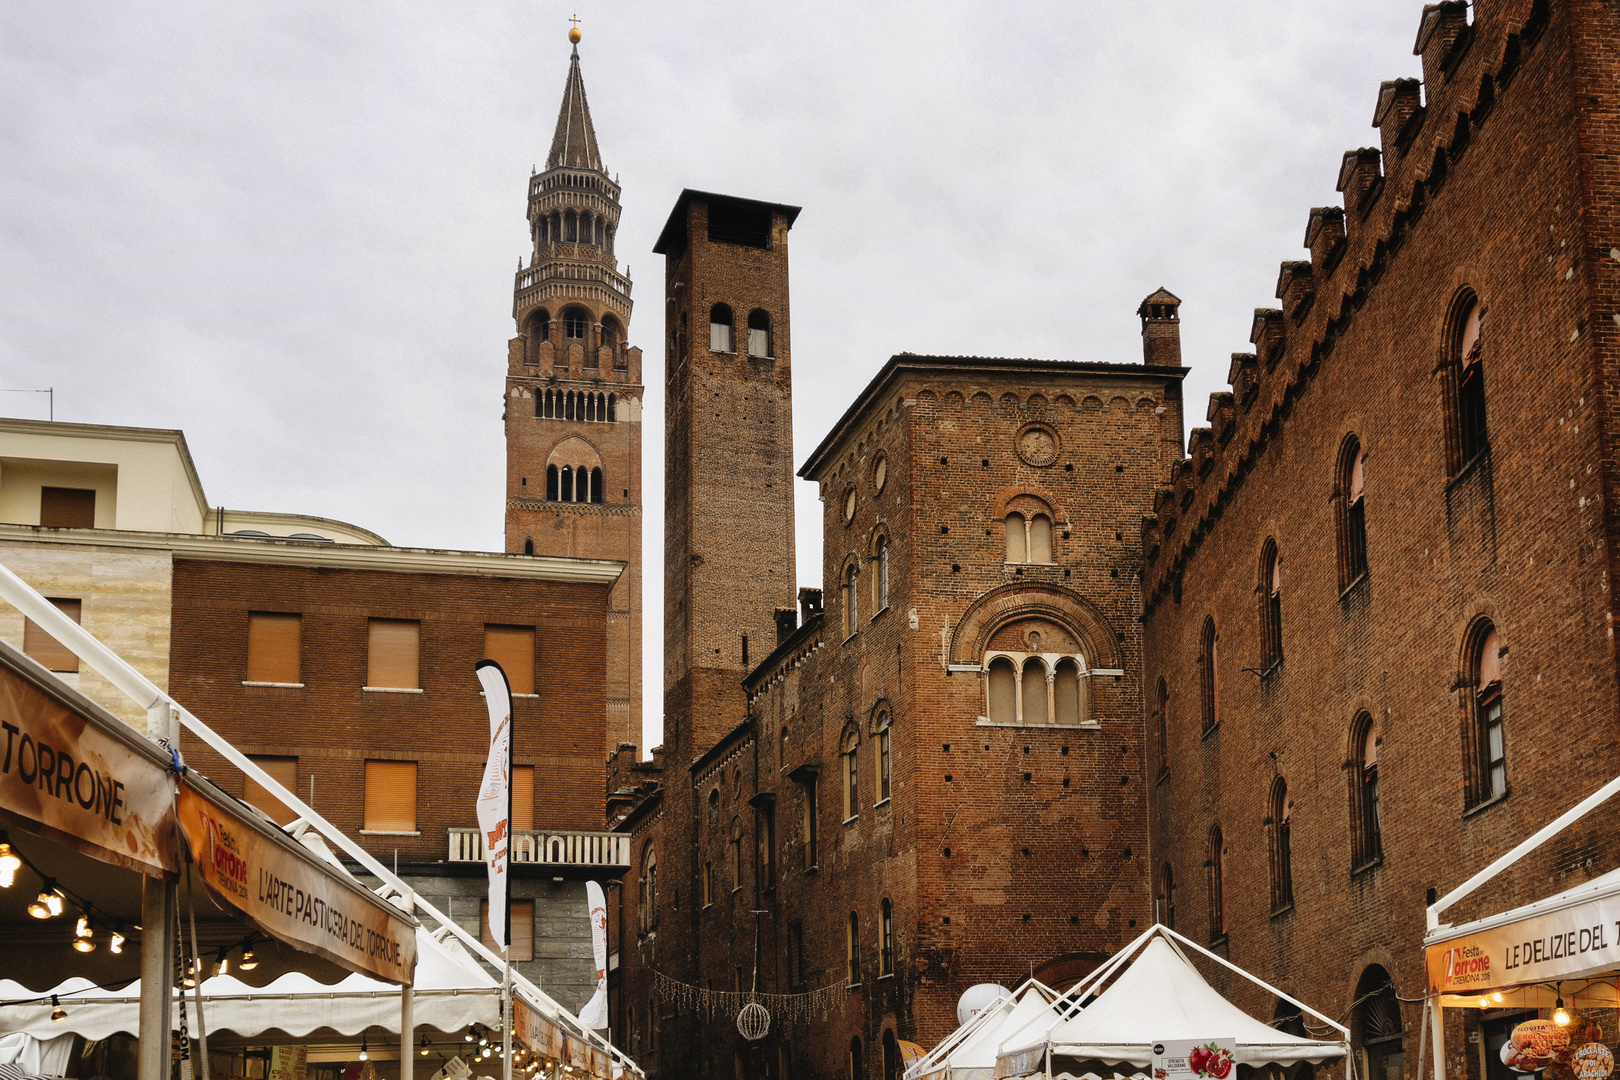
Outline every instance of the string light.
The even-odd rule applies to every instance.
[[[75,939],[71,945],[77,952],[88,953],[95,950],[96,944],[93,939],[93,933],[87,915],[81,914],[77,922],[75,930]]]
[[[425,1033],[422,1037],[421,1042],[420,1055],[424,1057],[428,1056],[430,1051],[430,1046]]]
[[[0,831],[0,888],[10,888],[14,883],[17,870],[22,866],[22,860],[12,851],[5,832]]]
[[[1560,1026],[1567,1026],[1570,1022],[1570,1016],[1566,1009],[1561,995],[1557,1000],[1553,1017],[1555,1023]]]
[[[56,897],[53,890],[54,886],[52,879],[47,878],[42,885],[42,889],[35,899],[27,908],[29,914],[36,919],[47,919],[60,912],[60,899]],[[57,910],[52,911],[53,901]]]
[[[191,988],[196,985],[196,964],[194,960],[187,964],[185,976],[183,980],[184,987]]]
[[[121,922],[116,926],[109,939],[109,950],[114,954],[121,954],[126,939],[122,932]]]
[[[364,1061],[368,1060],[367,1040],[363,1034],[362,1041],[362,1045],[359,1054],[359,1060]]]
[[[245,948],[239,966],[240,970],[249,971],[254,969],[259,965],[251,948]]]
[[[469,1042],[473,1042],[475,1039],[476,1025],[469,1028],[465,1036],[465,1041]]]
[[[57,994],[51,994],[52,1008],[51,1018],[53,1022],[63,1022],[67,1017],[67,1012],[61,1005]]]
[[[221,958],[219,965],[219,970],[218,974],[223,975],[221,976],[228,974],[229,955],[227,954]]]

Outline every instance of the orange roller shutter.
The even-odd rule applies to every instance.
[[[485,658],[498,661],[506,675],[513,694],[534,694],[534,630],[533,626],[485,625]]]
[[[24,652],[49,670],[59,672],[79,672],[79,658],[31,619],[25,619],[24,634]],[[50,603],[77,623],[82,622],[82,600],[49,598]]]
[[[365,762],[364,828],[369,831],[400,832],[413,832],[417,830],[417,762],[373,761]]]
[[[534,901],[530,900],[514,900],[510,904],[511,924],[509,938],[512,947],[510,959],[514,962],[530,962],[533,958]],[[489,902],[485,900],[480,903],[480,940],[487,948],[499,953],[491,934],[489,923]]]
[[[244,775],[243,800],[263,812],[278,824],[283,826],[294,820],[294,814],[253,778]],[[297,757],[267,757],[251,756],[250,760],[266,772],[275,780],[294,794],[298,794]]]
[[[414,689],[419,688],[420,623],[414,620],[370,619],[369,625],[368,670],[366,685],[372,687]]]
[[[297,614],[250,612],[248,628],[248,657],[246,680],[252,682],[301,683],[300,643],[301,639],[301,616]]]
[[[515,831],[528,831],[534,829],[534,766],[514,766],[512,778],[512,792],[511,829]]]

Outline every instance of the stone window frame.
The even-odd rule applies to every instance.
[[[1034,728],[1057,728],[1069,730],[1101,730],[1101,723],[1091,717],[1090,680],[1098,674],[1124,674],[1117,670],[1092,668],[1084,653],[1056,653],[1004,650],[990,650],[983,653],[980,669],[983,693],[981,714],[977,721],[978,726]],[[997,659],[1006,659],[1013,665],[1015,694],[1014,719],[1010,721],[994,719],[991,715],[991,667]],[[1029,660],[1038,660],[1045,669],[1047,692],[1045,722],[1024,720],[1024,671]],[[1055,718],[1057,702],[1056,685],[1059,667],[1064,660],[1073,660],[1077,667],[1076,679],[1078,721],[1073,723],[1058,722]]]

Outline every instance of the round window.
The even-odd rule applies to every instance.
[[[846,492],[844,508],[844,517],[846,525],[852,522],[855,515],[856,503],[856,493],[853,487]]]
[[[886,485],[887,473],[887,461],[886,456],[880,455],[877,459],[873,471],[873,484],[875,493],[881,493]]]

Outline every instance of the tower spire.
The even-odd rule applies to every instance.
[[[576,26],[570,32],[569,36],[574,45],[555,133],[547,159],[547,168],[569,167],[603,171],[596,137],[590,115],[581,72],[577,46],[579,32]]]

